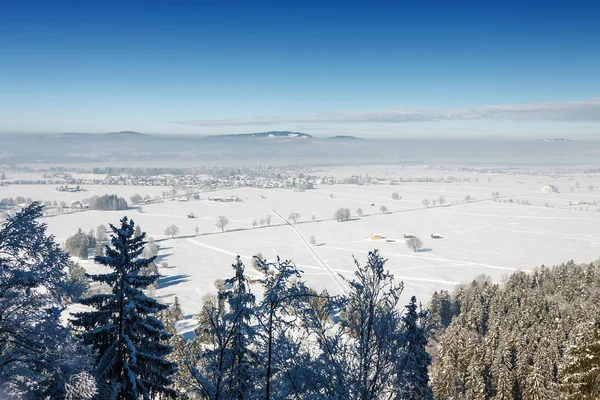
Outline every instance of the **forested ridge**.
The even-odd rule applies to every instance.
[[[177,323],[184,318],[178,299],[169,307],[151,297],[160,275],[155,262],[159,246],[128,218],[86,234],[80,230],[66,242],[66,250],[76,255],[95,247],[95,262],[106,267],[103,274],[89,275],[69,258],[39,221],[43,206],[33,203],[0,225],[0,399],[162,399],[171,398],[225,400],[242,399],[428,400],[433,399],[599,399],[600,329],[598,325],[600,275],[598,262],[580,266],[572,262],[549,268],[543,266],[530,273],[516,272],[499,285],[483,275],[451,292],[436,292],[425,310],[413,295],[407,305],[400,301],[405,287],[386,268],[387,261],[376,249],[364,260],[355,259],[355,274],[345,280],[346,292],[336,296],[308,288],[299,269],[290,260],[267,261],[256,255],[251,265],[261,276],[252,286],[240,257],[232,261],[230,279],[215,281],[215,293],[204,296],[193,339],[187,341],[177,331]],[[65,325],[60,315],[75,301],[89,307],[71,316]]]
[[[469,284],[460,285],[452,295],[444,291],[433,294],[431,310],[438,328],[432,344],[435,361],[431,369],[432,384],[436,399],[600,399],[600,336],[598,315],[600,302],[600,278],[599,263],[581,264],[568,262],[552,267],[541,266],[531,273],[517,272],[510,275],[504,284],[495,284],[485,277],[479,277]]]

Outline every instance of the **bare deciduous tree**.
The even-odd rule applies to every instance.
[[[400,193],[395,192],[393,193],[392,194],[392,199],[395,200],[400,200],[403,198],[398,194]]]
[[[472,198],[470,195],[466,195],[464,199],[466,203],[467,202],[469,202],[473,199]]]
[[[428,199],[424,199],[422,202],[425,207],[428,207],[430,202],[429,201]]]
[[[252,224],[253,228],[256,228],[258,224],[259,223],[255,220],[253,220]]]
[[[272,216],[269,214],[265,216],[265,220],[266,224],[270,226],[271,224]]]
[[[200,228],[199,227],[195,227],[195,234],[198,235],[200,231]]]
[[[349,209],[347,208],[340,208],[335,212],[334,217],[336,221],[341,222],[346,221],[350,218],[351,214]]]
[[[137,204],[143,201],[143,197],[139,194],[135,194],[129,198],[132,204]]]
[[[310,238],[310,240],[309,240],[311,245],[313,245],[313,246],[317,244],[317,243],[316,239],[314,235],[313,234]]]
[[[415,252],[417,252],[423,247],[423,243],[422,242],[419,238],[415,237],[408,239],[407,242],[407,246]]]
[[[364,216],[363,215],[363,210],[360,208],[359,207],[356,211],[356,214],[360,217]]]
[[[300,214],[298,213],[294,213],[292,212],[289,216],[288,218],[294,222],[295,224],[300,217]]]
[[[164,232],[165,236],[173,238],[175,236],[179,234],[179,229],[177,226],[173,225],[167,227]]]
[[[216,224],[215,225],[223,232],[225,231],[225,227],[228,225],[229,221],[227,217],[223,216],[219,216]]]
[[[438,202],[442,207],[446,202],[444,196],[439,196],[438,198]]]
[[[384,205],[383,204],[380,208],[380,211],[383,213],[387,213],[388,211],[387,207]]]
[[[264,226],[264,225],[266,222],[265,218],[261,218],[259,221],[259,224],[262,226],[260,227]]]

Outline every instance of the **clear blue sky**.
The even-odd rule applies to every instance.
[[[98,132],[132,130],[154,133],[232,133],[284,129],[318,134],[356,134],[364,136],[454,136],[466,135],[547,136],[600,135],[600,1],[394,2],[389,4],[370,2],[298,2],[227,1],[113,2],[4,0],[0,4],[0,132]]]

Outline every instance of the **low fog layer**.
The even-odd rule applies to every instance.
[[[164,136],[127,133],[102,135],[80,134],[45,135],[7,134],[1,136],[0,164],[34,163],[91,163],[95,164],[132,162],[150,165],[158,161],[172,165],[243,165],[253,164],[286,165],[317,165],[387,163],[424,163],[439,162],[484,164],[488,163],[534,165],[588,164],[596,162],[600,154],[600,141],[530,140],[517,141],[513,140],[441,139],[379,139],[367,140],[348,137],[330,138],[300,137],[258,137],[236,136],[210,137],[188,136]]]

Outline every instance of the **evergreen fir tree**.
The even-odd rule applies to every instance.
[[[95,232],[92,228],[88,233],[87,236],[87,248],[90,249],[95,248],[96,246]]]
[[[184,317],[183,311],[182,311],[180,302],[179,301],[179,297],[175,296],[173,304],[169,309],[169,311],[174,321],[178,321],[183,319]]]
[[[168,343],[172,346],[172,350],[166,359],[177,364],[180,367],[172,377],[173,383],[171,387],[179,392],[180,398],[188,399],[185,394],[193,392],[188,369],[186,364],[188,357],[188,346],[183,336],[177,332],[176,324],[177,320],[176,317],[177,313],[174,309],[174,305],[171,305],[167,310],[163,310],[159,315],[159,318],[163,323],[167,332],[172,335]]]
[[[68,276],[69,282],[73,290],[72,294],[75,300],[79,300],[83,296],[84,296],[89,289],[90,285],[88,281],[88,277],[86,276],[85,269],[78,264],[71,261],[70,260],[68,268]]]
[[[96,366],[101,385],[115,398],[126,400],[137,400],[141,397],[148,400],[157,396],[176,398],[176,392],[168,387],[171,385],[171,376],[177,369],[174,363],[168,361],[164,358],[171,352],[171,347],[166,343],[171,336],[166,330],[162,322],[153,315],[168,307],[147,296],[142,291],[158,279],[158,275],[141,276],[139,272],[155,259],[138,258],[143,252],[145,234],[135,237],[134,233],[135,223],[123,217],[120,227],[110,226],[113,232],[111,240],[112,247],[107,247],[105,256],[95,257],[95,262],[111,268],[112,272],[106,274],[90,275],[93,281],[105,284],[112,288],[112,293],[95,295],[81,301],[82,304],[93,307],[96,311],[77,313],[73,324],[84,329],[83,340],[97,352]]]
[[[523,393],[525,399],[530,400],[542,400],[551,399],[550,394],[545,381],[544,376],[543,369],[548,366],[543,365],[535,364],[531,366],[530,371],[526,378],[525,383],[525,387]]]
[[[466,397],[472,399],[485,399],[485,385],[483,379],[483,365],[479,347],[476,343],[472,343],[471,353],[473,354],[468,365],[467,369],[466,392]]]
[[[403,399],[426,400],[433,399],[433,394],[429,383],[428,368],[431,364],[431,357],[426,349],[428,338],[429,325],[431,317],[429,312],[419,309],[416,302],[416,297],[412,296],[410,301],[406,308],[406,312],[402,319],[405,331],[403,341],[403,351],[400,357],[400,361],[397,365],[398,371],[398,392],[396,398],[399,400]]]
[[[106,233],[107,227],[102,224],[96,228],[96,237],[95,235],[96,242],[103,242],[107,240],[108,239]]]
[[[563,371],[563,383],[562,387],[566,394],[568,399],[578,399],[585,400],[598,399],[600,396],[600,329],[598,321],[587,321],[580,324],[575,331],[570,345],[567,350],[565,357],[565,365]]]
[[[94,252],[94,256],[96,257],[100,256],[104,256],[104,249],[103,245],[99,242],[96,242],[96,244]]]
[[[88,236],[80,229],[78,229],[78,232],[74,235],[68,238],[65,244],[65,250],[72,256],[74,256],[84,260],[88,260]]]
[[[134,234],[135,237],[140,236],[141,236],[142,232],[140,225],[136,225],[135,229]]]

